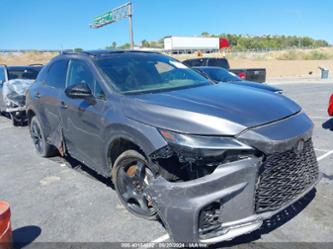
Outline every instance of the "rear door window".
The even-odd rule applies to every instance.
[[[49,68],[45,81],[45,83],[46,85],[60,89],[64,89],[65,88],[66,80],[66,76],[67,70],[68,60],[59,60],[55,62],[49,67]]]
[[[45,83],[45,82],[47,75],[48,71],[48,67],[43,67],[39,73],[38,74],[36,81],[40,82]]]

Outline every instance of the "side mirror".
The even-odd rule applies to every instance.
[[[92,92],[88,85],[84,83],[81,83],[77,84],[70,86],[65,89],[65,93],[69,98],[73,98],[80,99],[78,98],[84,99],[92,97]]]

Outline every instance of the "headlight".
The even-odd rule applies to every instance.
[[[253,148],[231,137],[219,136],[213,136],[191,135],[178,133],[165,130],[160,130],[161,134],[168,143],[178,145],[195,149],[200,149],[223,150],[253,150]]]

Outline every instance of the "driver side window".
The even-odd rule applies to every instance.
[[[93,74],[85,63],[85,62],[78,60],[71,60],[69,66],[69,68],[67,76],[67,87],[71,86],[72,85],[83,83],[87,84],[95,97],[100,99],[104,99],[105,95],[102,89],[98,83],[95,79]]]
[[[92,91],[94,91],[94,77],[87,65],[83,62],[78,60],[71,60],[70,62],[67,79],[67,87],[73,85],[83,83],[87,84],[91,90]]]

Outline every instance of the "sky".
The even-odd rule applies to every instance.
[[[192,36],[199,35],[203,32],[214,34],[226,33],[259,35],[268,34],[276,34],[309,36],[318,39],[324,39],[333,44],[333,0],[327,0],[202,0],[132,0],[133,8],[134,40],[137,45],[143,40],[156,40],[168,35],[185,36]],[[115,42],[119,45],[129,42],[128,20],[125,19],[99,29],[90,29],[89,24],[93,18],[127,2],[126,0],[0,0],[0,49],[68,49],[72,48],[95,49],[105,48]]]

